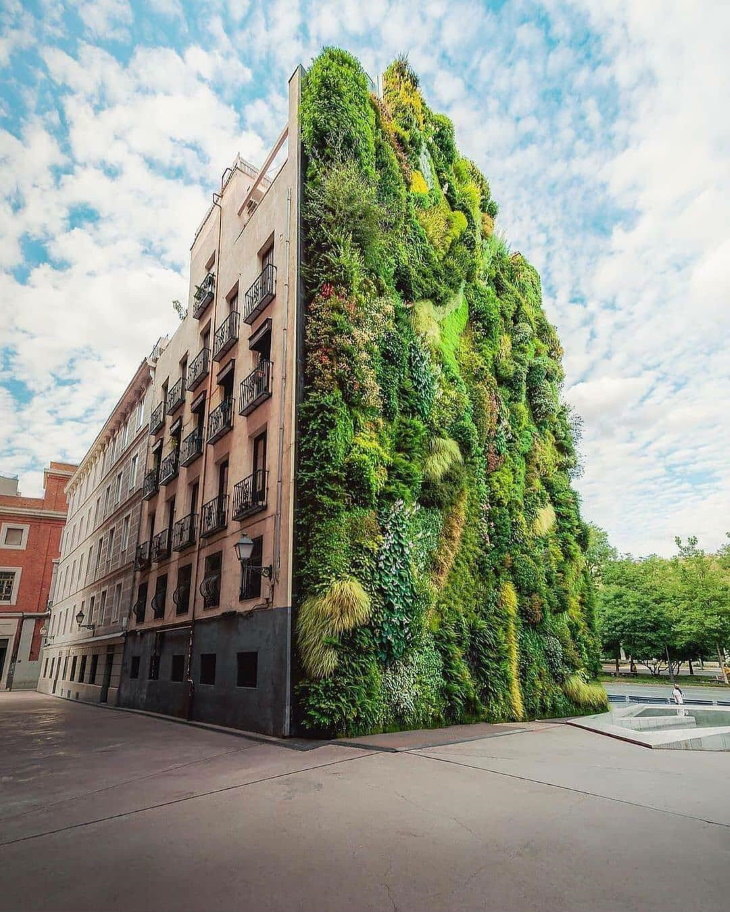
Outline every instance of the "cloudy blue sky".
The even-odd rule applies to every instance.
[[[579,481],[586,517],[606,528],[622,551],[670,553],[674,535],[696,533],[708,548],[720,544],[730,524],[730,116],[729,4],[723,0],[425,0],[269,0],[75,0],[3,0],[0,24],[0,473],[19,473],[24,494],[40,491],[42,466],[53,458],[79,460],[139,361],[177,321],[170,301],[186,297],[189,244],[223,170],[237,154],[260,163],[284,120],[286,79],[297,63],[306,65],[323,45],[338,44],[358,54],[373,77],[398,53],[408,53],[431,105],[454,118],[461,146],[486,172],[501,208],[499,228],[542,272],[548,312],[558,327],[566,349],[566,397],[584,418],[584,475]]]

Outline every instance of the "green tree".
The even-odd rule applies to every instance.
[[[706,652],[714,650],[717,654],[723,680],[728,683],[725,667],[725,651],[730,641],[730,576],[726,570],[727,546],[717,555],[708,555],[699,547],[696,536],[691,536],[684,542],[679,536],[675,540],[679,552],[672,562],[675,580],[675,593],[678,630],[684,641],[697,644]]]

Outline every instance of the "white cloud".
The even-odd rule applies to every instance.
[[[13,400],[0,389],[6,469],[33,473],[51,457],[78,458],[144,352],[174,321],[169,301],[184,297],[188,243],[222,171],[237,152],[260,161],[286,115],[286,78],[327,44],[338,44],[356,53],[374,78],[397,53],[408,52],[429,99],[454,117],[461,147],[483,167],[501,207],[500,229],[543,273],[547,310],[558,325],[566,350],[566,396],[585,417],[585,475],[579,482],[587,517],[606,527],[622,550],[671,551],[674,534],[698,533],[710,547],[723,541],[730,493],[726,452],[730,451],[728,360],[730,269],[730,123],[722,108],[730,86],[730,62],[724,46],[730,27],[730,7],[721,0],[707,0],[703,7],[680,0],[621,0],[608,6],[598,0],[528,0],[493,11],[471,0],[370,0],[270,0],[223,0],[181,10],[178,0],[152,0],[150,11],[186,36],[179,48],[141,44],[118,61],[107,49],[108,41],[127,41],[134,21],[127,0],[96,0],[75,6],[86,28],[73,50],[63,34],[63,7],[51,2],[37,23],[17,0],[9,0],[0,47],[0,66],[37,37],[44,62],[22,89],[28,108],[19,127],[0,135],[0,268],[21,265],[26,240],[45,242],[51,261],[17,280],[6,274],[0,287],[0,315],[16,354],[11,369],[33,389],[33,434],[13,410]],[[72,225],[70,214],[90,208],[98,217]],[[53,95],[54,105],[40,104],[40,83]]]

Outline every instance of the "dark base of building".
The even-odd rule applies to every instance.
[[[289,734],[290,688],[290,608],[257,610],[243,614],[239,612],[195,620],[192,647],[192,688],[185,678],[184,670],[190,646],[191,625],[155,630],[131,631],[127,637],[118,702],[120,706],[282,737]]]

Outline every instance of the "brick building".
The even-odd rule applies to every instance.
[[[148,393],[152,380],[155,358],[160,349],[160,343],[141,364],[92,445],[71,477],[66,479],[69,504],[68,519],[56,572],[53,597],[38,686],[41,692],[89,702],[116,702],[126,627],[132,598],[133,564],[139,526],[149,415]]]
[[[52,461],[44,473],[44,494],[42,498],[24,497],[19,494],[17,478],[0,478],[0,689],[35,689],[40,671],[41,630],[45,623],[56,560],[59,556],[61,539],[67,515],[65,487],[77,466]]]

